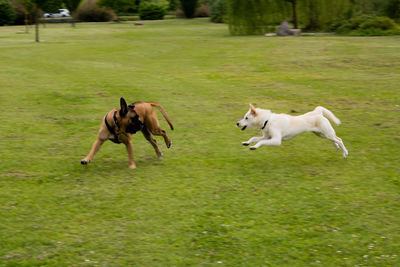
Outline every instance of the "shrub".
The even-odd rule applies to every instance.
[[[376,18],[369,19],[361,23],[359,27],[361,29],[370,29],[372,28],[384,30],[389,30],[396,29],[397,27],[396,23],[391,19],[387,17],[374,17]]]
[[[356,17],[347,20],[336,21],[331,24],[330,30],[340,34],[355,35],[387,35],[400,34],[400,27],[391,19],[387,17],[383,17],[364,15]]]
[[[139,7],[139,15],[141,20],[159,20],[163,19],[165,14],[165,10],[164,6],[161,5],[153,2],[142,2]]]
[[[208,4],[203,4],[198,8],[196,9],[195,13],[195,17],[210,17],[210,9]]]
[[[185,18],[185,15],[181,9],[177,9],[175,12],[175,16],[178,18]]]
[[[14,20],[15,20],[16,16],[15,12],[12,6],[8,0],[0,0],[0,26],[13,24]]]
[[[97,4],[98,0],[86,0],[80,5],[75,13],[75,18],[81,21],[94,22],[101,22],[110,21],[114,19],[116,17],[114,12],[104,7],[99,7]]]
[[[227,21],[227,10],[225,0],[215,0],[211,6],[211,16],[210,20],[213,22],[218,23],[223,23]]]

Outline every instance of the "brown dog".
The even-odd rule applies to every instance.
[[[93,144],[90,153],[80,163],[85,165],[89,163],[105,141],[110,140],[116,143],[124,143],[128,152],[129,160],[129,168],[137,168],[134,159],[132,145],[131,135],[141,130],[144,136],[153,146],[158,157],[161,158],[162,154],[157,145],[156,141],[152,138],[151,134],[161,136],[163,136],[167,147],[170,148],[171,142],[165,131],[161,129],[155,112],[152,108],[153,105],[158,108],[172,129],[173,131],[173,126],[170,120],[160,104],[153,102],[136,102],[128,106],[125,100],[121,97],[120,102],[120,108],[116,108],[107,113],[100,127],[96,141]]]

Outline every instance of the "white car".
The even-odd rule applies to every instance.
[[[69,10],[65,9],[58,9],[58,13],[46,13],[43,15],[45,18],[49,18],[64,17],[69,17],[70,15],[70,14]]]

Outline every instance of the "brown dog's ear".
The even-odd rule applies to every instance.
[[[121,108],[119,114],[120,112],[120,117],[125,117],[128,112],[128,109],[127,104],[123,97],[121,97],[120,102],[120,106]]]
[[[252,104],[249,104],[251,112],[255,117],[256,113],[257,115],[256,110]]]

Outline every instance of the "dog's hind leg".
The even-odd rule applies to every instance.
[[[153,110],[151,115],[148,116],[147,120],[145,120],[145,126],[151,134],[158,136],[162,136],[168,149],[169,147],[170,149],[172,142],[171,144],[171,140],[168,137],[166,131],[161,129],[160,126],[159,122],[157,119],[156,115]]]
[[[338,148],[342,149],[342,154],[344,158],[347,158],[348,154],[348,152],[341,138],[340,138],[335,135],[334,136],[330,135],[328,136],[325,137],[325,138],[333,142],[334,145],[337,151],[340,149]]]
[[[340,138],[336,136],[335,135],[335,140],[334,142],[342,149],[343,153],[343,157],[346,158],[347,158],[348,154],[348,152],[341,138]]]
[[[169,147],[170,149],[171,143],[172,145],[171,141],[167,135],[166,131],[161,129],[159,126],[160,125],[152,125],[149,127],[149,131],[154,135],[158,136],[162,136],[164,139],[165,143],[168,149]]]
[[[340,146],[335,142],[331,140],[337,152],[340,148]],[[324,138],[326,138],[322,133],[318,132],[312,132],[319,137]]]
[[[333,142],[334,145],[336,149],[341,148],[343,152],[343,154],[342,152],[344,158],[347,158],[348,154],[348,152],[341,139],[342,138],[337,137],[335,131],[329,122],[328,119],[324,118],[321,121],[320,126],[319,128],[320,132],[316,132],[314,133],[321,137],[325,138]]]
[[[142,132],[144,136],[150,143],[153,147],[155,151],[158,158],[162,158],[163,154],[162,153],[159,149],[158,147],[155,139],[153,139],[150,133],[146,127],[145,126],[142,130]]]

